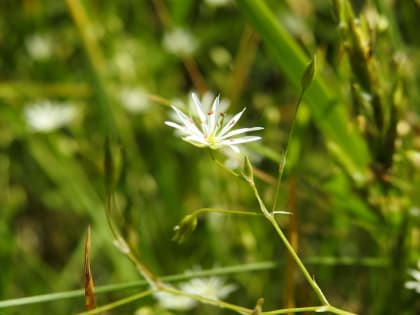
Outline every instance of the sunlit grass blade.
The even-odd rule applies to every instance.
[[[316,76],[307,91],[304,99],[310,106],[311,111],[315,121],[320,129],[324,132],[325,136],[336,143],[354,162],[361,174],[363,174],[368,162],[368,154],[366,146],[359,134],[347,127],[348,125],[345,108],[337,99],[338,96],[328,89],[324,81],[320,76]],[[275,17],[263,0],[237,0],[238,5],[245,15],[247,20],[256,30],[269,50],[273,59],[277,65],[287,77],[292,85],[298,90],[300,86],[302,73],[304,73],[308,60],[303,51]]]

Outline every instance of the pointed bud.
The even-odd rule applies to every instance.
[[[301,87],[303,91],[306,90],[313,80],[314,79],[315,71],[315,62],[316,64],[315,54],[307,66],[302,77],[301,82]]]
[[[262,314],[262,307],[264,303],[264,298],[259,298],[257,301],[256,305],[252,313],[250,314],[253,315],[258,315]]]
[[[179,243],[183,243],[192,233],[195,229],[197,225],[197,218],[196,214],[190,214],[185,216],[182,220],[178,226],[177,224],[174,228],[175,234],[172,239],[172,240],[177,242]]]
[[[242,176],[247,182],[252,183],[254,182],[253,172],[253,168],[251,163],[247,155],[244,156],[243,168],[241,174]]]

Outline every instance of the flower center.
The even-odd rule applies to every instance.
[[[216,133],[214,132],[210,133],[206,138],[206,139],[210,147],[212,147],[216,145],[217,143]]]

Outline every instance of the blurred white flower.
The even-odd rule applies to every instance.
[[[132,54],[131,55],[131,50],[129,51],[121,50],[116,52],[112,59],[112,63],[111,66],[113,71],[120,76],[126,78],[134,78],[136,74],[136,62]]]
[[[414,278],[414,280],[408,281],[405,282],[405,288],[415,290],[419,295],[420,293],[420,259],[417,263],[417,265],[418,269],[411,269],[408,271],[410,275]]]
[[[53,102],[49,100],[44,100],[29,105],[25,107],[24,112],[24,116],[27,123],[30,128],[34,131],[43,132],[47,132],[52,131],[68,124],[76,117],[77,113],[76,107],[66,102]]]
[[[191,55],[196,50],[197,46],[197,42],[193,35],[185,30],[181,28],[177,28],[169,32],[164,35],[163,42],[164,47],[168,50],[168,52],[172,53],[180,57],[185,56]]]
[[[213,276],[214,277],[202,278],[194,278],[189,281],[180,284],[180,289],[185,292],[195,295],[217,300],[226,298],[229,294],[236,290],[237,286],[233,284],[225,284],[225,281],[221,278]]]
[[[25,43],[27,50],[31,57],[35,60],[45,60],[51,57],[52,53],[52,42],[50,37],[44,34],[43,35],[39,34],[35,34],[25,39]]]
[[[192,144],[198,147],[208,147],[214,150],[224,147],[228,147],[237,152],[241,150],[235,145],[243,143],[257,141],[262,138],[258,136],[249,136],[235,137],[238,135],[253,131],[262,130],[262,127],[243,128],[231,130],[236,124],[244,112],[245,108],[240,112],[235,115],[224,125],[225,114],[221,112],[219,108],[220,104],[219,97],[215,98],[211,107],[208,111],[203,111],[203,106],[195,93],[191,94],[192,99],[196,115],[195,117],[186,115],[176,107],[172,106],[177,116],[180,123],[176,123],[171,121],[165,121],[165,124],[178,130],[181,134],[183,140]],[[197,125],[193,119],[199,120]]]
[[[411,207],[409,210],[409,214],[414,217],[420,217],[420,208],[413,206],[415,207]]]
[[[231,64],[232,60],[232,56],[230,52],[225,48],[221,46],[215,46],[209,50],[209,55],[212,60],[217,66],[221,67],[228,66]]]
[[[119,93],[119,99],[123,107],[127,110],[133,113],[139,113],[144,111],[148,108],[150,103],[146,94],[144,90],[137,88],[123,88]]]
[[[202,278],[197,278],[184,282],[179,285],[180,290],[181,290],[192,295],[196,295],[210,299],[214,299],[216,300],[225,298],[237,288],[237,286],[233,284],[225,284],[224,280],[218,277],[212,276],[214,277]],[[188,310],[197,306],[198,302],[191,298],[183,296],[172,294],[165,292],[159,292],[154,295],[158,300],[160,305],[165,308],[175,310]]]
[[[159,301],[159,304],[163,307],[167,309],[184,311],[189,310],[195,307],[198,303],[197,301],[191,298],[183,296],[171,294],[172,293],[163,292],[159,292],[155,294],[154,293],[155,298]]]

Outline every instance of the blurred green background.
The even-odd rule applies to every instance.
[[[257,169],[257,184],[267,205],[273,202],[278,165],[289,134],[300,89],[298,83],[311,56],[317,54],[316,78],[306,93],[296,119],[279,201],[280,210],[293,211],[293,216],[280,216],[280,223],[333,306],[362,314],[419,314],[420,306],[419,292],[404,287],[420,256],[420,97],[419,93],[420,45],[420,1],[309,1],[196,0],[110,1],[3,0],[0,7],[0,300],[4,300],[82,288],[84,242],[88,224],[92,226],[92,268],[97,286],[141,279],[134,267],[113,245],[104,210],[104,140],[109,136],[119,159],[117,196],[120,212],[116,214],[121,230],[152,271],[161,276],[181,273],[198,265],[203,269],[266,261],[275,262],[276,268],[231,274],[225,278],[239,287],[227,300],[251,308],[259,297],[265,297],[264,310],[317,304],[316,298],[273,230],[262,218],[216,215],[201,215],[195,233],[181,245],[171,241],[174,226],[188,213],[203,207],[258,211],[258,204],[247,184],[216,166],[206,151],[181,141],[163,121],[172,119],[169,103],[187,109],[191,90],[210,99],[217,95],[230,104],[229,114],[248,108],[238,125],[242,127],[263,126],[262,142],[243,146]],[[69,314],[84,310],[84,297],[0,309],[0,314]],[[173,314],[181,312],[164,311],[153,298],[145,298],[108,313],[117,314]],[[96,296],[100,306],[137,291],[130,288]],[[208,306],[200,306],[184,314],[229,314],[233,312]]]

